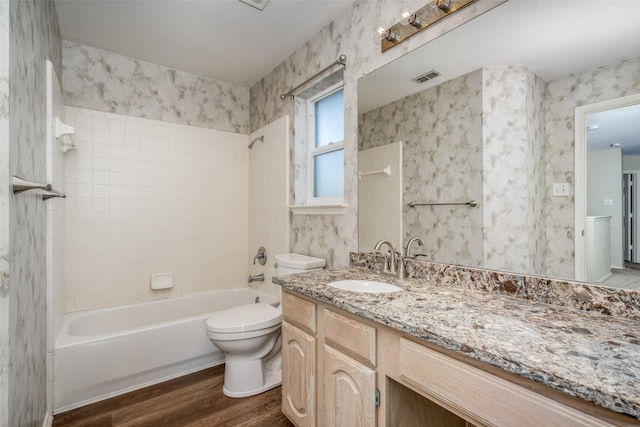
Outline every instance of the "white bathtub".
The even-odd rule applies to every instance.
[[[54,414],[62,412],[162,381],[223,363],[225,354],[212,344],[206,333],[206,321],[213,312],[235,306],[254,303],[258,296],[261,302],[276,303],[277,298],[246,287],[197,294],[169,299],[69,314],[64,317],[60,334],[55,344],[54,363]]]

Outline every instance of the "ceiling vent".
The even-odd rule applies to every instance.
[[[263,10],[269,1],[270,0],[240,0],[240,1],[256,8],[260,10]]]
[[[417,77],[413,79],[411,80],[417,83],[423,83],[427,81],[437,77],[441,75],[441,73],[435,70],[432,70]]]

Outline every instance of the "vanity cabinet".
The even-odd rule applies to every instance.
[[[283,413],[297,426],[364,426],[427,425],[435,427],[514,426],[523,427],[556,426],[561,427],[639,425],[639,421],[594,405],[543,385],[408,335],[378,323],[363,319],[323,303],[284,290],[283,295]]]
[[[323,409],[324,426],[330,427],[345,426],[356,426],[367,427],[376,425],[375,414],[375,403],[376,371],[325,344],[323,348],[324,369],[323,376],[324,390]]]
[[[338,426],[356,426],[367,427],[376,425],[375,393],[376,389],[376,328],[338,313],[331,309],[325,308],[322,312],[323,348],[322,354],[323,364],[323,413],[324,421],[322,425],[333,427]]]
[[[283,359],[282,410],[292,423],[299,427],[307,426],[348,427],[371,427],[376,425],[376,412],[375,403],[376,381],[375,361],[376,357],[375,339],[376,329],[326,308],[318,310],[316,304],[284,291],[283,296]],[[316,383],[316,371],[320,377]]]
[[[316,425],[315,397],[316,377],[315,373],[316,365],[316,338],[285,321],[282,326],[282,349],[283,365],[287,369],[283,369],[282,382],[282,409],[284,414],[295,424],[300,427],[312,427]]]
[[[284,368],[282,374],[282,410],[289,420],[299,427],[313,427],[317,425],[316,418],[316,377],[317,363],[316,324],[316,304],[283,292],[283,314],[285,319],[282,325],[282,358]]]

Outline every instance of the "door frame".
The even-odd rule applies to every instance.
[[[633,249],[631,262],[636,263],[640,263],[640,254],[638,249],[640,249],[639,240],[640,234],[638,228],[638,216],[637,209],[639,205],[637,198],[638,194],[638,183],[640,179],[640,170],[629,170],[623,169],[623,175],[633,175],[632,196],[632,202],[631,211],[633,212],[633,216],[631,220],[632,226],[632,235]],[[623,211],[624,216],[628,213],[629,208],[627,205],[627,212]],[[628,249],[625,244],[625,251]]]
[[[586,185],[587,148],[586,145],[586,116],[589,114],[614,109],[626,107],[640,103],[640,93],[636,94],[581,106],[575,108],[574,134],[575,150],[575,159],[574,180],[575,186],[574,199],[575,207],[574,211],[575,215],[574,229],[575,251],[575,280],[582,281],[586,280],[586,250],[585,239],[587,190]]]

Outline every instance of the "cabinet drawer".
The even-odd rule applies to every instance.
[[[346,317],[327,309],[324,310],[325,333],[325,341],[336,348],[371,366],[376,366],[376,329],[373,327],[352,319]]]
[[[423,391],[425,395],[443,406],[462,416],[484,424],[504,426],[517,425],[521,427],[556,426],[560,427],[579,426],[606,426],[610,424],[524,388],[406,339],[400,339],[400,373],[401,379]]]
[[[284,318],[304,330],[313,334],[317,333],[316,318],[316,304],[307,301],[301,298],[295,296],[285,291],[282,296],[283,300],[283,312]]]

